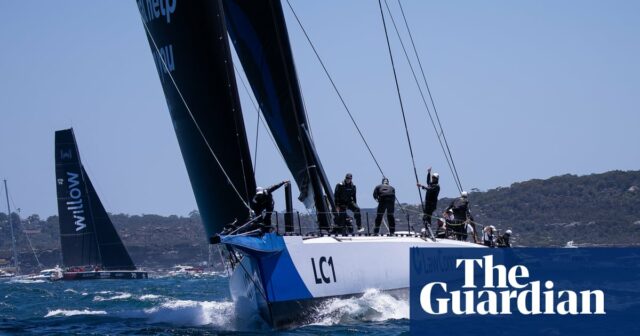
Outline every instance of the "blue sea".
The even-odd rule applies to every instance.
[[[39,335],[131,335],[151,334],[158,335],[221,335],[274,333],[256,316],[239,316],[229,294],[227,277],[223,275],[210,275],[195,278],[175,277],[156,277],[143,280],[112,280],[66,281],[51,282],[22,280],[0,280],[0,335],[20,334]],[[356,335],[361,333],[371,335],[388,335],[409,334],[409,302],[372,290],[358,298],[330,300],[317,311],[317,317],[313,323],[293,329],[276,332],[285,335]]]

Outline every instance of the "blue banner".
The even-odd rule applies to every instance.
[[[450,249],[412,248],[410,259],[410,326],[412,334],[443,335],[608,335],[640,335],[640,248],[592,248],[560,249],[538,248],[490,249]]]

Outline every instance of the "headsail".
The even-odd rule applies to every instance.
[[[250,0],[223,0],[228,29],[233,43],[257,100],[279,148],[290,170],[300,189],[300,198],[308,207],[314,203],[318,211],[326,211],[323,189],[332,198],[329,185],[310,139],[305,133],[305,129],[308,125],[292,54],[282,7],[279,0],[254,1]]]
[[[91,214],[91,218],[94,224],[101,258],[101,264],[103,269],[108,270],[135,270],[136,268],[131,258],[108,215],[94,188],[90,179],[86,173],[84,167],[82,167],[82,176],[84,176]]]
[[[248,202],[254,193],[256,185],[239,101],[222,8],[220,1],[166,1],[154,2],[137,0],[138,5],[169,108],[174,127],[188,172],[202,219],[209,237],[220,232],[226,224],[247,219],[249,214]]]
[[[72,129],[56,131],[55,136],[55,154],[59,220],[63,261],[64,266],[74,266],[99,265],[104,269],[134,270],[135,266],[107,214],[81,162],[74,134]]]
[[[73,266],[96,265],[100,264],[100,256],[97,238],[89,204],[89,197],[83,176],[83,172],[73,130],[69,129],[55,132],[55,146],[56,180],[60,234],[63,262],[64,266]]]

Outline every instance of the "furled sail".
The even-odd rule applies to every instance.
[[[223,0],[227,26],[230,36],[256,98],[259,102],[260,108],[291,173],[296,181],[300,190],[300,199],[309,207],[314,204],[318,211],[327,211],[322,189],[332,198],[329,185],[313,145],[305,129],[308,125],[300,90],[281,4],[279,0],[254,1],[250,0]]]
[[[107,214],[81,162],[74,134],[72,129],[56,131],[55,136],[55,153],[58,208],[63,264],[67,266],[85,266],[89,265],[100,266],[105,269],[134,270],[135,266]]]
[[[235,221],[243,222],[249,215],[248,203],[254,193],[256,185],[237,90],[221,1],[180,1],[172,0],[152,1],[138,0],[137,3],[160,78],[176,133],[202,219],[209,237],[221,231],[224,226]]]

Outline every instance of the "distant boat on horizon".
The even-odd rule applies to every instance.
[[[73,129],[55,131],[55,147],[56,179],[60,235],[63,265],[62,280],[111,279],[147,279],[148,272],[137,270],[126,248],[123,244],[95,190],[81,162]]]

